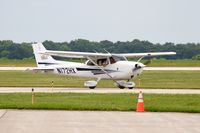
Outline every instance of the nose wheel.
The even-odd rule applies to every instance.
[[[92,80],[90,81],[86,81],[84,84],[84,86],[88,87],[90,89],[95,89],[95,87],[96,87],[98,82],[102,79],[100,78],[99,77],[97,81]]]

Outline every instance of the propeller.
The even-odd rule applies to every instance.
[[[147,64],[151,63],[151,61],[148,61],[147,63],[147,61],[144,63],[139,62],[146,56],[143,56],[139,58],[132,71],[134,72],[135,71],[145,67]]]
[[[145,65],[139,62],[136,64],[135,65],[134,69],[133,67],[133,72],[144,67],[145,67]]]

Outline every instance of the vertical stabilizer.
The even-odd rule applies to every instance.
[[[35,56],[36,62],[38,67],[43,67],[54,62],[56,61],[52,58],[52,56],[44,54],[47,50],[46,49],[43,45],[42,43],[35,43],[37,44],[32,44],[33,50]]]

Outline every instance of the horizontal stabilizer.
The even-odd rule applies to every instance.
[[[54,68],[38,68],[40,67],[32,69],[27,69],[26,71],[38,72],[43,71],[47,72],[54,71]]]

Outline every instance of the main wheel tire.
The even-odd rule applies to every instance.
[[[120,89],[124,89],[126,87],[120,86],[119,87]]]
[[[128,87],[128,89],[133,89],[133,87]]]
[[[91,89],[95,89],[96,85],[95,87],[88,87]]]

